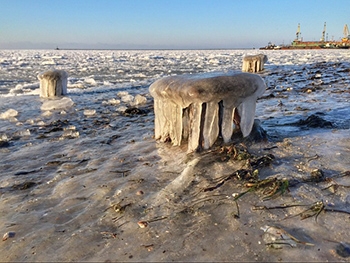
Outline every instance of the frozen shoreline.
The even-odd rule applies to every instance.
[[[349,261],[350,236],[348,231],[350,198],[349,191],[350,143],[349,74],[350,56],[346,57],[344,52],[291,52],[267,53],[269,60],[262,75],[269,89],[258,102],[256,116],[270,137],[268,142],[247,144],[249,152],[255,156],[271,154],[275,157],[270,165],[259,168],[259,180],[273,177],[289,179],[289,191],[274,199],[262,201],[263,192],[248,193],[238,200],[239,215],[233,194],[247,190],[242,180],[230,179],[212,191],[200,191],[217,185],[216,179],[247,167],[246,160],[237,161],[219,147],[200,154],[186,155],[186,145],[176,147],[154,142],[152,98],[147,94],[150,81],[168,72],[169,62],[178,60],[172,67],[178,72],[190,73],[194,62],[202,66],[201,72],[239,70],[241,56],[247,51],[236,51],[236,57],[223,56],[224,51],[199,54],[188,50],[189,57],[182,58],[183,53],[160,53],[162,57],[158,73],[151,75],[152,68],[144,67],[144,77],[133,86],[129,83],[104,85],[105,81],[113,82],[110,75],[93,85],[90,75],[71,77],[71,85],[81,81],[87,86],[82,89],[71,88],[68,96],[76,105],[62,110],[41,110],[44,101],[36,95],[30,95],[35,89],[0,98],[0,115],[10,109],[17,110],[16,116],[0,119],[0,136],[8,144],[0,147],[1,166],[0,203],[1,216],[0,233],[14,232],[16,234],[2,243],[0,260],[5,261],[248,261],[303,261],[307,258],[313,261]],[[281,228],[302,243],[288,241],[278,250],[265,245],[269,237],[263,230],[266,225]],[[117,109],[123,106],[130,108],[130,101],[123,102],[119,90],[133,96],[139,94],[147,98],[147,102],[136,106],[145,112],[127,116]],[[299,214],[321,199],[327,209],[343,210],[348,213],[326,211],[302,220]],[[299,122],[312,115],[317,116],[333,126],[315,127]],[[322,170],[325,177],[317,182],[304,182],[316,168]],[[283,204],[306,205],[276,209],[253,209],[261,206],[274,207]],[[220,62],[211,67],[203,67],[207,55]],[[142,65],[153,62],[156,51],[151,51]],[[42,70],[42,64],[30,65],[26,72]],[[139,228],[138,221],[149,221],[147,228]],[[179,66],[188,61],[185,70]],[[6,73],[9,79],[17,74]],[[89,68],[81,62],[79,68]],[[102,62],[102,56],[94,59]],[[134,63],[134,69],[141,63]],[[25,86],[34,83],[30,81]]]

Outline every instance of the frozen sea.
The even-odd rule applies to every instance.
[[[350,178],[350,50],[344,50],[63,50],[0,50],[0,232],[4,237],[0,249],[0,261],[245,261],[302,261],[308,258],[312,261],[350,261],[350,235],[348,228],[350,221]],[[259,169],[259,178],[287,178],[291,183],[288,192],[273,200],[265,200],[257,193],[248,193],[236,203],[232,198],[245,189],[244,183],[226,179],[211,191],[200,191],[209,188],[223,176],[227,176],[245,167],[246,161],[232,159],[219,145],[204,153],[186,154],[186,143],[179,147],[157,142],[153,139],[154,131],[153,100],[148,90],[150,84],[163,76],[189,74],[224,74],[241,71],[243,55],[263,53],[269,58],[264,71],[259,73],[267,85],[267,90],[257,104],[256,117],[268,136],[268,140],[257,142],[237,141],[256,156],[274,155],[274,159],[269,166]],[[38,73],[51,69],[62,69],[68,73],[68,95],[60,100],[40,99]],[[303,210],[321,201],[324,209],[315,216]],[[322,169],[323,177],[310,182],[310,173]],[[277,229],[277,238],[272,235],[267,229]],[[258,210],[253,207],[273,207],[279,208]],[[138,221],[147,222],[147,227],[141,228]]]

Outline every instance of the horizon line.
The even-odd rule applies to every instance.
[[[260,49],[258,48],[252,47],[246,48],[248,47],[236,48],[61,48],[57,47],[52,49],[46,48],[0,48],[0,50],[241,50],[256,49]]]

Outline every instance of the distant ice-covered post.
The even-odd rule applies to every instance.
[[[180,145],[183,140],[188,140],[188,152],[191,152],[202,149],[209,149],[215,142],[220,135],[225,143],[230,142],[233,132],[233,122],[235,118],[235,113],[239,115],[239,127],[244,137],[248,136],[251,132],[254,120],[257,98],[263,94],[266,88],[264,81],[259,75],[248,73],[237,73],[233,75],[229,75],[210,77],[202,77],[197,75],[177,76],[172,76],[163,78],[156,81],[149,87],[150,93],[154,98],[155,126],[155,139],[164,142],[171,141],[173,145]]]
[[[263,70],[264,70],[264,63],[266,63],[268,59],[266,55],[262,54],[257,54],[259,55],[249,55],[244,57],[243,60],[242,71],[245,72],[250,72],[252,73],[259,72]]]
[[[38,74],[38,78],[40,81],[40,97],[57,97],[62,96],[67,94],[67,81],[68,75],[65,71],[61,70],[51,70]]]

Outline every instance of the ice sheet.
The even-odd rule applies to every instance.
[[[247,54],[258,54],[257,50],[204,50],[176,51],[171,50],[131,51],[0,50],[0,114],[7,118],[0,118],[0,233],[7,238],[0,247],[0,259],[7,262],[88,261],[92,262],[125,261],[259,261],[263,262],[284,261],[303,261],[307,258],[315,262],[348,262],[347,245],[350,239],[348,228],[349,213],[322,211],[315,221],[315,216],[302,220],[298,215],[315,202],[322,200],[328,209],[337,209],[349,212],[350,200],[348,188],[349,183],[350,152],[349,131],[350,127],[349,96],[350,80],[349,76],[350,54],[347,50],[310,50],[266,52],[269,59],[261,76],[267,84],[267,91],[257,102],[256,114],[270,138],[268,142],[250,144],[234,136],[236,146],[260,156],[272,154],[276,157],[272,163],[257,172],[260,179],[275,177],[302,182],[289,188],[281,197],[263,201],[260,192],[249,192],[235,203],[232,198],[246,189],[245,182],[232,178],[219,186],[223,177],[229,176],[246,167],[246,160],[233,160],[234,152],[231,144],[198,154],[186,154],[186,147],[177,147],[155,142],[153,104],[148,88],[155,80],[167,75],[203,73],[213,75],[218,73],[240,70],[243,56]],[[53,67],[69,71],[68,96],[76,105],[62,110],[41,110],[44,101],[39,98],[37,74]],[[265,244],[266,236],[265,227],[278,228],[302,241],[314,244],[310,246],[299,243],[292,247],[287,243],[277,250]],[[122,102],[121,97],[129,94],[135,97],[139,94],[148,99],[145,103],[136,106],[148,113],[125,116],[121,108],[130,109],[132,102]],[[316,128],[291,124],[307,119],[312,114],[332,123],[332,127]],[[314,169],[322,169],[327,180],[306,183]],[[199,104],[191,109],[185,108],[184,113],[199,116],[203,105]],[[297,204],[304,205],[281,209],[268,209],[283,204]],[[141,220],[150,222],[146,228],[140,228],[138,224]],[[237,218],[237,204],[240,214]],[[94,111],[93,115],[83,114]]]

